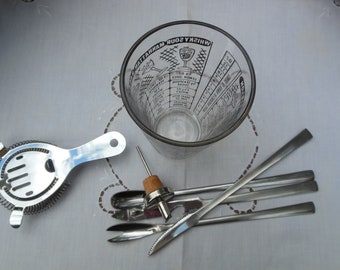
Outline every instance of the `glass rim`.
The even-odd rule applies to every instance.
[[[184,147],[196,147],[209,145],[226,137],[238,128],[248,115],[254,101],[256,89],[256,81],[254,68],[251,60],[248,54],[241,44],[230,34],[224,30],[211,24],[199,21],[191,20],[179,20],[166,23],[158,26],[150,30],[141,36],[131,47],[124,58],[121,68],[120,73],[119,87],[124,106],[130,116],[137,125],[144,132],[153,138],[170,145]],[[180,25],[183,24],[192,24],[210,28],[224,35],[232,41],[238,48],[240,50],[246,61],[250,72],[251,84],[250,96],[247,104],[242,114],[232,126],[223,132],[209,139],[194,142],[176,141],[160,135],[155,132],[146,126],[133,111],[130,107],[126,94],[125,87],[125,72],[129,61],[136,48],[148,37],[154,33],[162,29],[176,25]]]

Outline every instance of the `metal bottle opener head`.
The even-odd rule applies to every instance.
[[[47,143],[32,141],[27,141],[15,144],[7,149],[0,142],[0,201],[4,206],[12,211],[10,219],[10,225],[15,228],[21,227],[22,219],[24,214],[35,214],[47,208],[56,200],[67,185],[65,179],[72,169],[81,164],[86,162],[110,157],[118,155],[123,152],[126,146],[126,141],[122,134],[115,132],[109,132],[79,147],[71,149],[63,149]]]

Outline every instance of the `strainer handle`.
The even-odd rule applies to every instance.
[[[69,150],[71,158],[73,161],[73,165],[76,166],[86,162],[95,160],[100,159],[112,157],[120,154],[123,152],[126,146],[126,141],[124,137],[121,133],[113,131],[115,132],[109,132],[83,145],[73,149]]]

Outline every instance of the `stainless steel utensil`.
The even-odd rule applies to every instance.
[[[273,186],[296,184],[315,179],[314,178],[314,172],[311,170],[302,171],[291,173],[268,177],[258,178],[254,179],[241,188],[255,188]],[[111,197],[111,204],[114,208],[118,209],[122,209],[136,207],[143,207],[144,203],[144,199],[145,193],[143,190],[129,190],[116,193]],[[216,185],[206,186],[177,190],[174,191],[174,196],[179,196],[195,194],[207,192],[211,192],[222,191],[231,186],[234,183],[228,183]]]
[[[317,183],[312,180],[293,185],[283,186],[239,194],[232,195],[222,202],[221,204],[241,202],[275,198],[294,195],[310,193],[311,192],[316,192],[318,189]],[[161,216],[160,212],[156,208],[152,209],[147,209],[143,207],[133,207],[131,208],[115,209],[112,217],[120,220],[129,221],[137,221],[145,219],[155,218]],[[172,200],[167,203],[170,210],[171,211],[179,207],[182,207],[185,214],[191,213],[196,210],[212,201],[207,199],[202,199],[198,197],[188,198],[184,199]]]
[[[67,185],[65,180],[70,171],[77,166],[83,163],[94,160],[106,158],[118,155],[125,149],[126,143],[125,139],[122,134],[115,132],[109,132],[79,147],[71,149],[63,149],[47,143],[32,141],[27,141],[20,143],[14,145],[8,149],[2,146],[1,152],[0,167],[1,186],[0,193],[1,197],[0,202],[6,207],[12,211],[10,218],[10,225],[16,229],[21,225],[24,214],[34,214],[49,207],[56,200]]]
[[[307,214],[311,214],[315,212],[315,207],[312,201],[304,203],[258,211],[250,213],[220,217],[215,218],[203,219],[199,220],[195,226],[212,225],[212,224],[229,223],[239,221],[244,221],[264,219],[272,218],[285,217]],[[114,243],[128,241],[138,239],[161,232],[165,231],[173,227],[173,224],[158,224],[136,223],[124,223],[109,227],[106,231],[122,231],[121,234],[108,240],[110,242]]]
[[[306,129],[305,129],[282,147],[266,160],[241,179],[237,181],[218,196],[208,204],[202,207],[198,210],[193,213],[187,215],[175,224],[156,240],[156,241],[152,246],[148,254],[152,255],[178,236],[188,230],[193,226],[198,223],[199,220],[223,201],[232,194],[238,190],[243,186],[248,183],[256,177],[275,164],[292,152],[304,144],[312,138],[312,134]]]

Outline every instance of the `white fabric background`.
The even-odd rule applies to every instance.
[[[310,0],[206,1],[196,0],[152,1],[76,0],[70,1],[35,0],[32,4],[16,0],[0,0],[0,140],[7,146],[28,139],[48,141],[61,147],[70,148],[80,145],[102,134],[106,128],[122,132],[128,141],[128,148],[121,156],[110,159],[111,168],[106,161],[98,161],[79,168],[70,175],[71,187],[52,209],[37,215],[25,216],[21,229],[13,230],[8,223],[10,212],[3,208],[0,212],[0,255],[1,269],[250,269],[300,269],[340,269],[339,196],[340,184],[338,175],[340,147],[339,143],[340,27],[340,9],[330,0]],[[249,117],[234,134],[188,160],[176,161],[163,158],[151,146],[127,114],[120,99],[110,88],[113,79],[115,90],[119,92],[118,76],[123,58],[134,41],[147,31],[160,24],[181,19],[193,19],[213,24],[232,34],[245,48],[253,61],[257,82],[257,94]],[[157,235],[134,242],[116,245],[106,242],[113,235],[105,230],[116,222],[102,208],[109,209],[109,199],[112,194],[125,188],[140,189],[146,173],[134,149],[137,144],[141,146],[154,172],[161,176],[163,182],[175,189],[227,182],[237,179],[250,162],[257,146],[257,154],[251,165],[255,166],[304,128],[308,128],[315,135],[312,141],[266,173],[270,175],[308,169],[314,169],[319,186],[319,192],[302,196],[259,202],[257,209],[305,201],[314,201],[317,211],[315,215],[194,228],[152,257],[146,255]],[[103,204],[99,205],[100,194],[104,191]],[[226,207],[222,212],[227,215],[233,212]],[[258,135],[254,134],[253,123]]]

